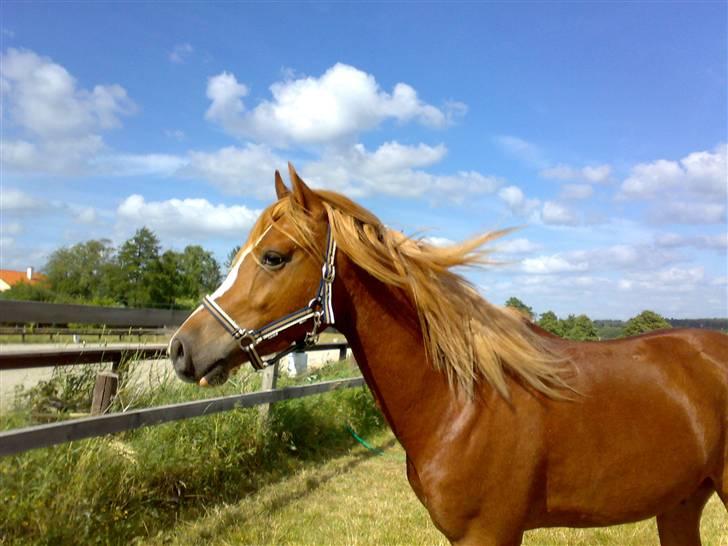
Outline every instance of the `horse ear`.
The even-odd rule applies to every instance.
[[[289,161],[288,165],[291,182],[294,201],[300,205],[306,210],[315,215],[323,213],[324,209],[320,198],[314,191],[310,189],[297,173],[293,165]]]
[[[289,190],[286,186],[278,170],[275,170],[275,188],[278,200],[285,197],[290,194]]]

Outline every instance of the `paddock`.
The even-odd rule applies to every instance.
[[[406,479],[402,462],[404,452],[388,430],[371,439],[372,444],[383,450],[383,455],[378,455],[360,446],[319,466],[307,468],[282,482],[270,485],[236,503],[213,508],[203,517],[179,525],[158,537],[140,543],[148,545],[177,544],[338,545],[431,545],[444,546],[449,544],[433,526],[426,511],[413,494]],[[598,545],[659,546],[655,523],[653,519],[633,524],[606,528],[574,529],[565,528],[545,529],[526,532],[523,543],[527,546],[594,546]],[[728,546],[728,529],[723,506],[715,495],[706,508],[701,525],[705,545]]]

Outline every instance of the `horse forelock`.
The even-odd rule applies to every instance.
[[[565,377],[568,372],[563,358],[553,352],[548,339],[538,335],[521,315],[488,303],[470,283],[452,269],[463,266],[482,266],[494,264],[488,255],[493,251],[485,245],[511,232],[507,230],[492,231],[450,246],[436,246],[386,227],[375,215],[342,195],[318,189],[315,194],[321,199],[333,237],[339,249],[361,268],[380,281],[403,291],[417,309],[427,356],[431,363],[448,376],[449,384],[472,396],[478,381],[488,381],[502,396],[509,398],[507,375],[513,376],[529,387],[550,397],[561,398],[569,387]],[[322,257],[323,239],[320,234],[320,221],[298,206],[291,196],[286,196],[266,209],[251,231],[250,240],[255,240],[272,224],[318,260]],[[286,215],[285,229],[279,220]]]

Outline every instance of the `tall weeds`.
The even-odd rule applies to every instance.
[[[0,544],[128,544],[138,537],[152,536],[181,519],[193,518],[215,505],[234,501],[307,465],[313,465],[352,446],[353,442],[345,427],[350,424],[364,435],[382,427],[383,421],[366,389],[356,388],[279,403],[274,406],[267,424],[261,426],[256,408],[236,410],[38,450],[0,459]],[[122,385],[116,404],[128,408],[174,403],[211,394],[217,396],[256,388],[254,376],[245,377],[219,391],[202,391],[193,386],[162,380],[153,388],[141,389],[132,385]],[[356,366],[345,362],[332,365],[321,371],[317,380],[356,375]],[[3,429],[13,420],[19,422],[16,414],[6,418]]]

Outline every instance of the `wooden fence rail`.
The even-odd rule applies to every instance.
[[[161,358],[166,358],[167,344],[115,344],[110,346],[94,346],[59,348],[41,348],[15,349],[4,351],[0,349],[0,371],[18,369],[110,362],[118,363],[124,358],[133,358],[137,360]],[[316,344],[306,350],[311,351],[339,350],[339,360],[345,359],[348,346],[346,342]]]
[[[124,345],[102,346],[91,346],[60,348],[40,348],[16,349],[4,351],[0,349],[0,371],[7,370],[56,366],[64,366],[81,364],[111,362],[118,364],[123,358],[130,357],[137,359],[147,359],[160,358],[165,355],[167,344],[147,344],[143,345],[125,344]]]
[[[359,387],[365,384],[362,376],[346,379],[322,382],[309,385],[284,388],[168,405],[85,418],[0,432],[0,456],[16,454],[32,449],[50,446],[66,442],[121,432],[147,426],[212,414],[225,411],[309,396],[326,392],[336,389]]]
[[[98,338],[99,342],[104,338],[118,337],[120,342],[125,337],[129,338],[136,337],[141,342],[141,337],[153,337],[169,336],[173,331],[169,328],[141,328],[137,327],[119,328],[95,327],[97,328],[83,327],[70,328],[66,327],[55,327],[27,325],[18,325],[14,326],[0,326],[0,336],[11,336],[20,337],[21,343],[25,343],[26,339],[46,337],[52,342],[56,339],[61,340],[65,335],[66,339],[72,338],[75,343],[80,343],[83,338]]]
[[[115,344],[80,346],[61,348],[29,348],[6,350],[0,350],[0,371],[32,368],[109,362],[113,363],[112,371],[97,374],[91,409],[91,417],[0,432],[0,456],[19,453],[31,449],[182,419],[205,415],[232,409],[260,405],[263,414],[271,403],[321,393],[338,388],[347,388],[364,385],[363,378],[356,378],[318,383],[304,386],[275,389],[277,366],[272,366],[264,372],[263,389],[259,392],[136,410],[113,414],[106,414],[114,397],[118,383],[118,367],[124,358],[137,360],[166,358],[167,344]],[[190,311],[150,309],[129,309],[0,300],[0,323],[13,324],[101,324],[114,327],[156,328],[177,326],[185,320]],[[346,357],[348,345],[344,342],[319,344],[307,351],[338,350],[339,361]]]
[[[261,406],[261,415],[266,416],[270,403],[317,394],[337,388],[347,388],[364,385],[362,378],[323,382],[305,386],[276,389],[277,364],[264,371],[263,390],[259,392],[143,409],[120,413],[102,415],[110,408],[118,383],[117,367],[123,358],[132,358],[136,360],[166,358],[166,344],[148,345],[120,345],[109,347],[84,347],[12,350],[0,353],[0,371],[26,368],[108,362],[114,363],[113,372],[99,372],[94,388],[91,409],[92,417],[69,421],[0,432],[0,456],[20,453],[27,450],[166,422],[200,416],[236,408]],[[313,345],[307,351],[338,350],[339,361],[345,358],[348,346],[346,342]]]
[[[181,325],[189,314],[191,310],[155,309],[118,308],[69,304],[59,304],[39,302],[4,300],[0,300],[0,323],[19,324],[29,323],[38,324],[67,324],[71,323],[104,325],[112,327],[171,327]]]

